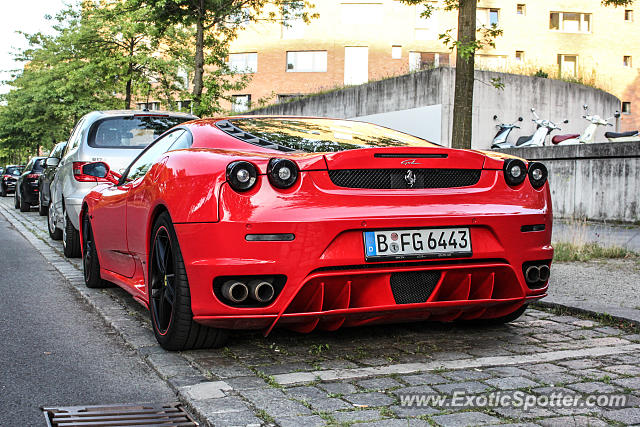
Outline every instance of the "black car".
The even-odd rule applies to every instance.
[[[7,165],[4,169],[0,183],[0,196],[5,197],[9,193],[15,191],[16,183],[17,179],[20,175],[25,166],[17,165]]]
[[[44,170],[45,166],[46,157],[33,157],[28,163],[17,180],[15,194],[14,198],[15,202],[15,208],[19,208],[23,212],[29,211],[30,207],[39,203],[39,196],[38,179]]]
[[[44,172],[40,176],[38,180],[39,194],[39,213],[42,217],[47,215],[51,197],[50,192],[50,185],[58,168],[58,164],[65,150],[67,142],[57,143],[49,155],[49,159],[46,163]]]

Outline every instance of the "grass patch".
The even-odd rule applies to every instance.
[[[560,262],[583,261],[587,261],[595,259],[620,259],[627,258],[636,259],[640,258],[640,254],[619,246],[603,247],[596,243],[591,243],[577,244],[565,242],[557,242],[553,244],[554,248],[554,261]]]

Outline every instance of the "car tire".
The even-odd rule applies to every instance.
[[[7,196],[7,192],[6,189],[4,185],[0,185],[0,197],[5,197]]]
[[[16,199],[18,200],[20,212],[29,212],[31,207],[30,203],[25,201],[23,198],[18,196],[18,192],[21,190],[16,189]]]
[[[84,213],[83,218],[82,231],[83,235],[82,248],[83,273],[84,275],[85,285],[89,288],[103,288],[110,287],[110,283],[103,280],[100,274],[100,265],[91,225],[88,214]]]
[[[20,209],[20,202],[18,198],[18,194],[17,190],[14,194],[14,208],[16,209]]]
[[[63,245],[63,252],[66,258],[79,258],[81,255],[79,233],[75,228],[71,222],[65,209],[64,212],[64,227],[62,235]]]
[[[48,230],[49,232],[50,238],[54,240],[61,240],[62,238],[62,230],[61,230],[55,226],[53,216],[55,212],[53,209],[49,209],[47,215]]]
[[[483,321],[490,325],[498,325],[508,323],[513,321],[519,318],[526,310],[529,304],[524,304],[519,308],[511,313],[497,318],[487,319]]]
[[[194,322],[191,307],[190,289],[183,259],[180,250],[177,237],[168,213],[164,211],[155,221],[152,232],[149,260],[149,273],[148,278],[149,304],[152,326],[157,340],[164,349],[172,351],[207,348],[219,348],[225,344],[228,334],[227,330],[215,328],[209,328]]]
[[[39,201],[38,212],[40,216],[47,216],[48,212],[48,206],[44,206],[43,204],[42,195],[41,192],[39,196]]]

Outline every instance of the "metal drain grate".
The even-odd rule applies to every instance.
[[[43,408],[48,427],[85,426],[188,426],[199,426],[182,408],[182,404],[176,403],[127,404],[59,407]]]

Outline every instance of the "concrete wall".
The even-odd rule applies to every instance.
[[[629,142],[627,143],[608,143],[551,147],[536,147],[502,150],[501,151],[531,160],[542,161],[550,171],[549,180],[551,188],[554,216],[561,218],[585,218],[599,220],[612,220],[628,222],[640,222],[640,142]]]
[[[523,117],[522,130],[514,130],[509,138],[515,142],[519,136],[532,134],[535,129],[531,119],[530,107],[535,107],[540,117],[557,122],[569,119],[570,123],[562,126],[562,133],[581,133],[588,123],[581,118],[583,104],[590,105],[590,113],[608,117],[620,108],[620,101],[611,94],[589,87],[556,80],[501,73],[476,71],[474,103],[473,148],[488,149],[496,132],[494,115],[499,115],[499,121],[513,122],[519,116]],[[454,92],[455,69],[442,67],[434,69],[333,91],[308,97],[292,102],[274,105],[252,111],[251,114],[274,114],[320,116],[340,118],[356,118],[438,105],[442,105],[440,123],[429,114],[424,119],[432,122],[431,126],[440,128],[441,141],[432,141],[450,146]],[[421,121],[412,129],[407,129],[403,123],[402,130],[428,139],[438,132],[424,132],[425,121]],[[504,90],[495,89],[490,83],[492,78],[499,78],[505,86]],[[601,139],[604,131],[600,129],[595,140]]]

